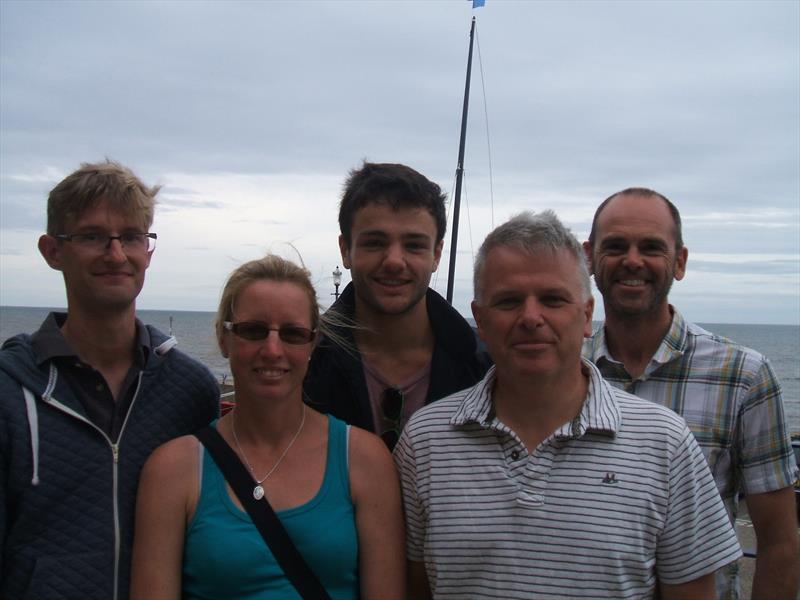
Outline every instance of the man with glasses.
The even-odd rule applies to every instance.
[[[793,484],[797,471],[782,401],[781,387],[768,361],[759,353],[707,331],[685,319],[667,298],[673,282],[684,278],[689,253],[683,242],[680,213],[673,203],[657,192],[643,188],[629,188],[607,198],[595,211],[589,238],[584,248],[605,306],[605,322],[585,345],[584,353],[613,385],[674,410],[683,417],[696,436],[714,476],[732,522],[736,522],[741,494],[745,499],[758,545],[752,598],[796,599],[800,567]],[[738,563],[717,572],[717,598],[739,598]]]
[[[52,312],[34,335],[19,335],[7,341],[0,352],[0,540],[0,596],[4,598],[62,598],[119,599],[128,595],[134,508],[140,468],[152,450],[167,440],[191,432],[208,423],[218,412],[219,389],[209,370],[174,348],[176,340],[137,320],[134,306],[155,248],[156,234],[149,231],[158,187],[147,188],[131,171],[115,162],[85,164],[58,184],[48,196],[47,233],[39,238],[39,250],[50,267],[62,273],[66,291],[67,313]]]
[[[407,418],[421,406],[477,382],[486,370],[486,359],[477,350],[475,336],[468,323],[438,294],[427,286],[440,261],[446,225],[445,198],[440,187],[406,165],[364,163],[360,169],[351,171],[345,185],[339,212],[339,245],[344,266],[351,271],[352,280],[327,315],[340,322],[334,333],[343,344],[324,336],[312,357],[305,388],[308,403],[345,421],[380,435],[392,449]]]
[[[582,340],[591,333],[593,302],[583,248],[552,212],[520,214],[488,234],[475,261],[473,314],[480,334],[496,364],[478,384],[419,410],[408,422],[394,451],[401,482],[406,519],[409,597],[508,598],[708,598],[713,592],[713,572],[742,554],[700,449],[682,419],[668,409],[618,390],[603,380],[595,366],[581,359]]]

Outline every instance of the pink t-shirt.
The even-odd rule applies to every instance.
[[[389,382],[374,369],[362,355],[362,360],[367,388],[371,405],[375,432],[380,435],[387,431],[397,429],[398,435],[412,414],[424,405],[429,385],[431,367],[430,362],[422,369],[404,382],[397,383]],[[384,394],[387,388],[393,388],[401,391],[403,395],[403,405],[399,424],[385,417],[382,408],[382,402]]]

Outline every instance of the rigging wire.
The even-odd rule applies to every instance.
[[[494,208],[493,185],[492,157],[491,150],[488,113],[488,104],[486,98],[485,82],[479,36],[477,26],[476,28],[475,35],[477,46],[477,51],[483,98],[487,148],[489,176],[490,203],[491,209],[491,224],[493,230],[494,228]]]
[[[493,171],[488,114],[488,104],[486,98],[485,80],[477,25],[476,21],[475,34],[483,98],[484,116],[487,148],[489,179],[490,207],[491,219],[491,228],[494,229],[494,205],[493,182]],[[463,192],[470,244],[470,252],[473,262],[475,253],[470,213],[467,197],[466,180],[467,171],[465,167],[466,161],[461,166],[462,170]],[[448,203],[446,211],[446,222],[450,223],[450,215],[452,203]],[[434,275],[433,280],[434,288],[438,282],[439,271],[437,270]],[[452,200],[455,186],[455,177],[454,177],[449,196]],[[453,252],[454,248],[450,248],[448,252]]]

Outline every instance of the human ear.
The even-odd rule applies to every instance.
[[[444,241],[442,238],[436,245],[434,249],[434,263],[432,271],[435,272],[438,268],[440,261],[443,248]]]
[[[594,298],[590,295],[584,306],[585,323],[584,326],[584,337],[588,338],[592,336],[593,330],[592,320],[594,305]]]
[[[229,358],[229,354],[227,348],[226,336],[223,335],[222,337],[218,339],[218,346],[220,350],[221,354],[224,358]]]
[[[586,241],[582,243],[590,275],[594,275],[593,267],[592,254],[592,247],[590,242]]]
[[[483,333],[481,306],[477,303],[476,299],[471,302],[471,309],[476,325],[478,335],[481,339],[485,341]]]
[[[682,280],[685,275],[686,271],[686,266],[688,259],[688,249],[684,245],[676,254],[674,274],[674,278],[678,281]]]
[[[42,234],[38,241],[38,249],[45,260],[50,267],[56,270],[61,270],[60,249],[59,241],[54,237],[48,234]]]
[[[338,239],[339,247],[343,265],[345,268],[349,270],[351,265],[349,248],[343,235],[340,235]]]

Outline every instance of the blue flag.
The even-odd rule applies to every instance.
[[[472,0],[472,7],[473,9],[477,8],[482,7],[485,5],[485,0]]]

